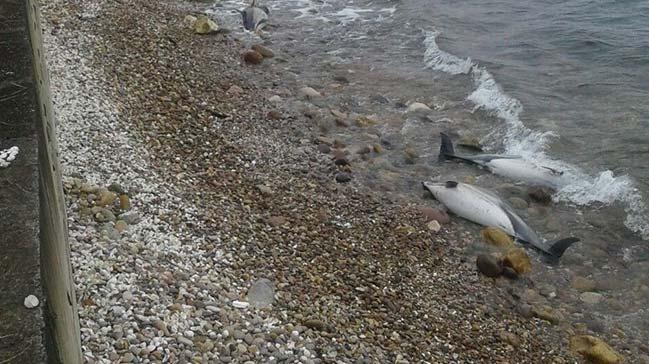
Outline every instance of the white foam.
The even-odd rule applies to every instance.
[[[625,175],[615,176],[611,170],[602,171],[593,177],[577,167],[563,161],[552,159],[545,152],[551,138],[557,136],[552,132],[543,132],[531,130],[524,125],[520,118],[523,107],[519,100],[507,94],[487,70],[472,62],[470,58],[464,59],[440,50],[436,42],[439,31],[424,31],[426,48],[424,59],[427,68],[452,74],[470,74],[476,87],[466,98],[475,104],[475,110],[482,109],[493,113],[505,122],[506,128],[503,145],[507,154],[515,154],[535,163],[563,171],[566,177],[567,184],[558,191],[556,199],[582,205],[601,203],[608,205],[619,203],[624,204],[627,215],[625,225],[644,239],[649,241],[649,210],[642,200],[642,195],[631,178]],[[503,140],[503,135],[498,135],[499,139]]]
[[[470,58],[464,59],[443,51],[439,48],[436,42],[436,38],[440,34],[436,31],[426,31],[425,34],[426,37],[424,42],[426,46],[424,57],[424,61],[427,67],[436,70],[456,75],[457,74],[466,74],[470,72],[473,65]]]

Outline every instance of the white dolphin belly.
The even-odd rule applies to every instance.
[[[555,188],[561,185],[562,175],[548,168],[540,167],[522,159],[495,158],[485,164],[493,173],[516,180],[532,183],[540,184]]]
[[[435,197],[447,207],[450,211],[459,216],[485,226],[492,226],[500,228],[512,236],[516,235],[510,219],[500,206],[483,194],[467,185],[460,184],[455,188],[443,188],[436,191]]]

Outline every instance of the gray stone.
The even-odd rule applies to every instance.
[[[260,308],[266,308],[271,306],[274,300],[274,287],[272,282],[266,278],[262,278],[254,282],[248,291],[247,296],[247,300],[253,307]]]
[[[527,209],[528,205],[528,204],[524,199],[517,197],[512,197],[508,199],[510,200],[509,201],[512,206],[517,209]]]
[[[92,211],[94,217],[97,222],[113,222],[116,220],[115,216],[112,211],[109,210],[105,208],[99,207],[94,207],[93,206]]]
[[[119,215],[120,219],[126,222],[126,223],[130,225],[134,225],[140,222],[141,221],[141,217],[135,212],[130,212],[122,214]]]
[[[603,295],[599,293],[593,292],[583,292],[579,297],[581,301],[587,304],[591,305],[595,305],[599,303],[603,299]]]
[[[301,98],[307,99],[311,99],[318,98],[322,96],[319,92],[314,89],[310,87],[304,87],[300,89],[299,89],[298,93]]]
[[[350,174],[349,173],[341,172],[342,173],[338,173],[335,178],[337,183],[345,183],[350,182],[352,178]]]
[[[479,271],[485,276],[493,278],[498,277],[502,274],[503,268],[501,262],[489,255],[481,254],[476,259],[476,265]]]

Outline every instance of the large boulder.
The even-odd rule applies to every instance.
[[[572,337],[570,340],[570,349],[575,352],[581,354],[587,360],[592,363],[601,364],[621,364],[625,359],[602,340],[596,337],[588,335],[578,335]]]
[[[193,26],[194,32],[198,34],[209,34],[215,32],[219,30],[217,23],[212,20],[205,15],[201,15],[194,21]]]

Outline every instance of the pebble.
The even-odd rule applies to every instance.
[[[245,63],[254,65],[258,65],[262,63],[264,58],[261,54],[253,50],[248,50],[248,51],[243,52],[242,57]]]
[[[594,291],[596,287],[596,282],[592,280],[588,279],[584,277],[577,276],[576,275],[571,282],[572,287],[577,290],[583,292]]]
[[[322,143],[324,144],[319,144],[318,143],[317,148],[320,153],[327,154],[331,152],[331,147],[326,144]]]
[[[247,300],[253,307],[261,309],[270,307],[274,301],[274,295],[275,295],[273,283],[269,279],[263,278],[258,280],[253,283],[248,291],[247,296]]]
[[[545,187],[536,186],[528,187],[527,194],[533,201],[543,204],[549,204],[552,200],[552,191]]]
[[[352,180],[352,176],[348,173],[343,172],[336,174],[335,178],[336,182],[341,183],[346,183],[351,181]]]
[[[273,103],[278,103],[282,101],[282,98],[278,95],[272,95],[268,100]]]
[[[304,87],[298,90],[298,94],[301,98],[309,100],[309,99],[313,99],[318,98],[322,96],[319,92],[314,89],[310,87]]]
[[[250,304],[248,302],[242,301],[238,301],[236,300],[232,302],[232,306],[236,308],[243,309],[248,308]]]
[[[407,111],[408,113],[415,112],[426,111],[431,111],[431,109],[425,104],[417,102],[414,102],[409,105],[408,106]]]
[[[30,295],[24,298],[24,306],[29,309],[37,307],[39,304],[39,299],[34,295]]]
[[[593,292],[582,292],[579,297],[581,301],[587,304],[591,305],[595,305],[602,301],[603,297],[603,295],[599,293]]]
[[[257,52],[263,56],[265,58],[273,58],[275,55],[273,51],[269,48],[263,45],[259,44],[256,44],[251,47],[252,50]]]
[[[438,232],[441,230],[441,226],[439,222],[435,220],[431,220],[429,223],[428,221],[427,228],[430,230],[434,232]]]
[[[450,222],[450,218],[447,212],[442,210],[434,208],[424,207],[419,209],[420,213],[425,217],[427,221],[435,220],[442,224],[447,224]]]
[[[129,213],[124,213],[119,215],[119,218],[125,222],[129,225],[133,225],[138,224],[141,220],[141,218],[139,214],[135,212],[127,212]]]
[[[476,265],[478,270],[483,274],[488,277],[494,278],[498,277],[502,274],[503,268],[501,263],[495,258],[489,255],[480,254],[476,259]]]

